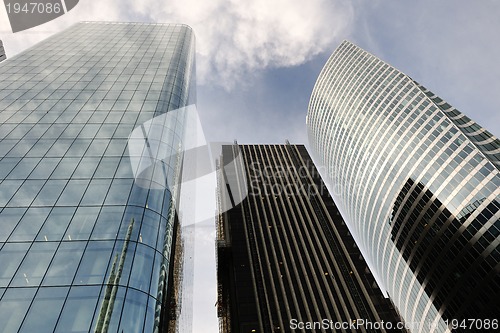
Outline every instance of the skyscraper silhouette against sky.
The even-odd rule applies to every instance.
[[[175,318],[178,293],[173,289],[174,252],[178,239],[176,214],[172,202],[176,195],[163,183],[151,183],[157,180],[156,173],[167,174],[164,180],[173,181],[179,176],[179,159],[158,162],[138,175],[132,168],[129,136],[135,128],[144,128],[143,123],[194,102],[194,36],[190,28],[182,25],[101,23],[82,22],[0,64],[0,301],[0,332],[150,332],[167,329]],[[163,127],[157,123],[149,129],[164,149],[177,151],[184,124],[180,118],[176,126]]]
[[[222,333],[229,332],[327,332],[338,331],[377,332],[405,332],[396,326],[402,323],[388,299],[384,298],[312,161],[304,146],[287,144],[281,145],[233,145],[223,146],[219,172],[219,204],[222,211],[217,223],[218,281],[218,307]],[[246,184],[247,186],[233,186],[229,195],[222,195],[228,184]],[[248,190],[248,196],[239,204],[233,205],[233,197],[245,196]],[[240,162],[228,166],[228,162],[235,161],[241,153]],[[381,322],[385,322],[385,326],[377,327]]]
[[[446,332],[446,320],[483,319],[482,324],[499,317],[500,305],[499,248],[500,214],[499,210],[500,180],[499,172],[500,142],[496,137],[403,73],[346,40],[338,48],[326,63],[316,83],[311,97],[307,118],[310,142],[318,157],[326,167],[335,200],[358,240],[375,273],[407,322],[422,322],[422,326],[414,332],[427,332],[436,326],[436,332]]]

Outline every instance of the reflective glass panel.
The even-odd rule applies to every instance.
[[[0,327],[1,331],[6,333],[17,332],[19,328],[34,295],[36,291],[36,288],[11,288],[6,291],[0,303],[0,321],[1,325]]]
[[[69,289],[68,287],[60,287],[58,288],[43,288],[39,290],[26,316],[19,332],[31,333],[35,332],[40,333],[48,332],[47,333],[53,332],[58,318],[60,314]]]
[[[89,330],[96,307],[100,289],[98,286],[82,286],[78,287],[72,287],[69,294],[58,322],[55,332],[66,333],[79,332],[88,332]]]
[[[29,248],[30,244],[26,243],[6,243],[0,251],[0,286],[7,287],[18,268],[26,253]]]
[[[102,284],[110,261],[110,256],[113,249],[114,242],[110,241],[93,241],[88,244],[86,249],[75,278],[75,284]]]
[[[48,269],[43,281],[43,285],[68,285],[72,283],[74,277],[87,242],[77,241],[73,241],[71,242],[62,242],[59,247]]]
[[[9,238],[9,241],[30,241],[34,240],[50,211],[50,208],[29,208]]]
[[[88,239],[91,233],[98,216],[101,207],[84,207],[80,206],[77,210],[74,215],[72,220],[64,236],[64,240],[84,240]]]
[[[18,287],[23,286],[35,286],[39,285],[53,256],[58,244],[51,242],[44,242],[40,243],[36,242],[32,246],[28,252],[12,281],[10,285]]]

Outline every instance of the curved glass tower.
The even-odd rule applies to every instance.
[[[189,27],[182,25],[83,22],[45,40],[26,51],[3,62],[0,68],[0,332],[167,332],[177,309],[174,273],[174,249],[178,247],[177,224],[174,203],[176,192],[164,185],[179,177],[181,158],[155,162],[148,168],[141,168],[139,177],[131,160],[136,157],[129,139],[136,130],[145,134],[148,148],[161,146],[164,150],[177,151],[185,124],[180,114],[174,125],[151,120],[194,103],[194,34]]]
[[[388,64],[345,40],[336,50],[323,68],[312,93],[307,118],[311,146],[327,169],[335,199],[378,277],[407,323],[421,323],[413,331],[418,332],[462,330],[455,325],[464,319],[486,319],[473,325],[481,325],[498,317],[500,293],[500,239],[499,184],[500,140],[409,77]]]

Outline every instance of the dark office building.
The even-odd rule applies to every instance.
[[[218,311],[221,332],[386,332],[402,332],[395,327],[402,324],[390,301],[384,298],[304,146],[287,144],[283,145],[225,145],[219,162],[218,185],[218,201],[220,214],[217,221]],[[245,196],[241,189],[249,189],[247,198],[232,208],[233,198]],[[232,163],[240,153],[242,163]]]

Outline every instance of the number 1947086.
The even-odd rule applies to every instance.
[[[6,8],[8,13],[21,14],[19,13],[34,14],[36,13],[41,14],[51,14],[53,13],[58,14],[63,10],[60,3],[40,2],[31,2],[29,3],[6,3]]]
[[[455,319],[445,320],[446,325],[453,330],[459,329],[459,328],[467,330],[474,330],[472,331],[481,330],[492,330],[497,331],[499,327],[499,319],[465,319],[461,320]]]

